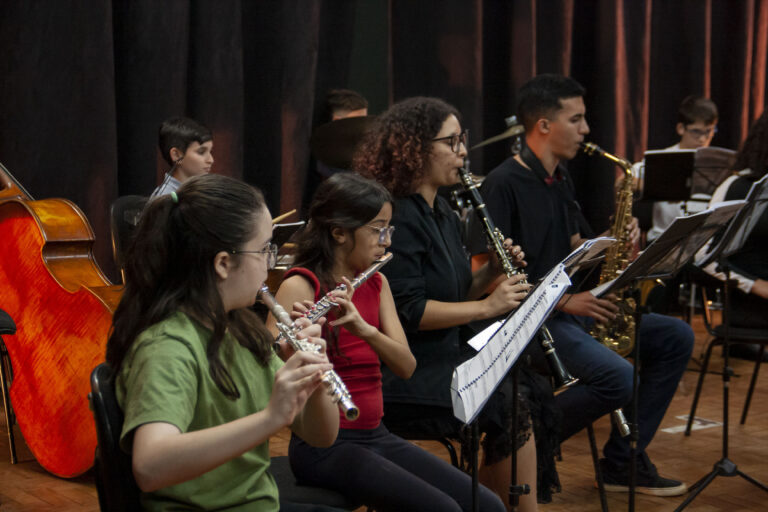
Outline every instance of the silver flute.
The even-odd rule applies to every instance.
[[[309,309],[303,316],[309,319],[313,324],[320,318],[325,316],[330,310],[339,305],[333,299],[333,295],[338,292],[345,292],[347,288],[345,284],[341,284],[324,296]],[[392,259],[392,253],[387,253],[377,260],[368,268],[359,274],[356,278],[351,281],[352,289],[356,289],[382,267]]]
[[[261,300],[270,310],[275,318],[280,338],[284,339],[295,351],[304,351],[312,353],[320,353],[321,347],[304,339],[297,338],[300,327],[291,320],[290,316],[286,311],[275,299],[266,285],[261,288],[259,295]],[[354,421],[359,417],[359,408],[354,404],[347,388],[336,372],[332,369],[323,374],[323,381],[326,385],[333,402],[337,404],[347,420]],[[336,291],[346,292],[346,285],[342,284],[315,303],[304,316],[313,324],[325,315],[334,307],[338,305],[333,299],[332,294]],[[392,253],[387,253],[381,258],[351,281],[353,289],[357,288],[392,258]]]

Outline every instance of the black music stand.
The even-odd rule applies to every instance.
[[[733,201],[723,206],[686,217],[679,217],[655,240],[617,278],[594,289],[593,294],[600,296],[610,293],[636,293],[639,282],[648,279],[666,279],[674,277],[723,224],[732,218],[744,205],[744,201]],[[634,511],[636,483],[636,448],[639,435],[637,422],[638,410],[638,359],[640,339],[639,330],[643,312],[638,306],[635,311],[635,343],[632,354],[633,360],[633,386],[631,402],[630,443],[630,461],[629,510]]]
[[[687,201],[697,194],[711,195],[719,184],[730,174],[735,162],[735,152],[726,148],[714,147],[694,149],[664,150],[646,151],[644,155],[644,174],[641,199],[655,201]]]
[[[726,259],[741,248],[757,222],[768,206],[768,175],[764,177],[753,185],[748,194],[745,205],[728,226],[722,237],[706,255],[696,263],[703,267],[717,261],[720,269],[726,273],[723,316],[724,331],[723,336],[723,369],[722,373],[723,391],[723,429],[721,458],[715,463],[713,469],[690,487],[691,493],[675,512],[683,510],[718,476],[734,477],[740,476],[757,487],[768,492],[767,486],[739,470],[736,464],[729,459],[728,448],[729,424],[729,383],[733,370],[729,367],[730,317],[730,267]]]
[[[479,336],[487,341],[477,354],[454,369],[451,387],[454,415],[470,428],[470,465],[472,476],[473,511],[479,511],[479,488],[478,469],[479,435],[478,417],[493,392],[508,372],[512,372],[514,391],[512,414],[512,439],[516,439],[517,391],[517,360],[541,327],[571,282],[566,272],[585,262],[594,260],[595,255],[606,247],[606,239],[589,240],[565,258],[563,262],[557,265],[529,291],[526,301],[508,315],[503,322],[498,322],[486,328]],[[530,492],[527,484],[517,485],[516,450],[512,450],[512,470],[509,496],[511,505],[516,508],[518,496]]]

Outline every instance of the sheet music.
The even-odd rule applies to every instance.
[[[561,263],[551,270],[537,287],[532,290],[525,302],[504,321],[493,325],[477,336],[485,335],[487,339],[477,355],[463,363],[454,370],[451,387],[454,415],[465,424],[471,422],[484,405],[493,391],[515,362],[533,336],[539,329],[560,298],[571,283],[565,270],[565,266]]]
[[[564,265],[572,276],[573,271],[577,270],[577,265],[584,265],[589,263],[599,255],[606,249],[616,242],[616,239],[611,237],[600,237],[588,240],[583,243],[563,260]]]

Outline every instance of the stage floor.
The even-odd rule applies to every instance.
[[[692,360],[657,435],[647,452],[663,475],[686,481],[689,485],[708,473],[721,455],[722,385],[721,376],[714,374],[708,375],[696,415],[704,427],[686,438],[682,432],[691,403],[698,375],[696,363]],[[15,430],[20,463],[10,465],[7,431],[4,416],[0,414],[0,512],[54,511],[99,511],[94,479],[90,472],[76,479],[66,480],[51,476],[36,463],[24,444],[17,426]],[[763,482],[768,484],[768,378],[759,377],[746,425],[738,424],[754,363],[738,359],[731,359],[736,376],[731,380],[731,417],[730,458],[742,471]],[[562,445],[563,460],[558,465],[563,491],[555,496],[551,504],[539,505],[543,512],[580,511],[599,511],[600,507],[586,433],[582,432]],[[741,478],[718,477],[689,507],[690,511],[756,511],[768,509],[768,496]],[[685,497],[663,498],[637,495],[636,510],[645,512],[673,510]],[[281,455],[287,453],[288,430],[275,435],[271,444],[273,454]],[[695,359],[699,359],[708,337],[699,321],[694,324],[696,335]],[[594,424],[599,447],[608,436],[609,422],[606,416]],[[608,494],[610,510],[627,510],[627,495]],[[438,443],[418,443],[447,461],[447,451]],[[720,350],[715,349],[710,369],[717,372],[722,366]]]

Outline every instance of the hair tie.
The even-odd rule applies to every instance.
[[[172,198],[173,203],[178,204],[179,201],[177,193],[175,191],[171,191],[173,192],[170,192],[171,200]]]

